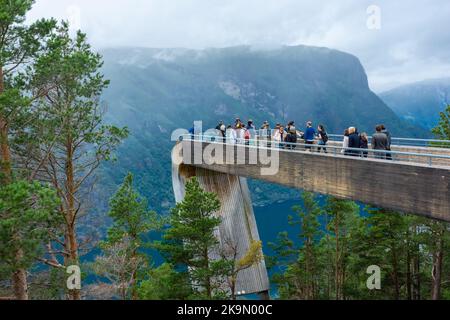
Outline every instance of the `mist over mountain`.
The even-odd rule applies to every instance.
[[[103,71],[112,84],[103,96],[108,106],[107,121],[130,127],[132,135],[121,147],[117,163],[103,168],[102,178],[106,187],[100,192],[109,193],[120,183],[127,170],[131,170],[136,176],[136,181],[144,195],[148,197],[152,206],[158,210],[165,210],[173,204],[170,151],[173,145],[170,136],[174,129],[191,127],[194,120],[203,120],[204,129],[215,127],[220,119],[230,124],[237,115],[244,120],[253,119],[258,126],[266,119],[273,125],[277,122],[285,123],[294,119],[302,129],[306,121],[313,120],[315,124],[323,123],[330,133],[342,133],[348,126],[356,126],[362,131],[373,132],[376,124],[383,123],[397,136],[423,137],[428,134],[426,130],[420,129],[402,120],[374,93],[369,88],[366,74],[359,60],[350,54],[325,48],[301,46],[262,50],[244,46],[219,49],[194,50],[182,49],[153,49],[131,48],[109,49],[102,52],[105,62]],[[292,197],[295,191],[273,194],[273,187],[252,182],[254,199],[257,204],[270,202]]]
[[[402,86],[386,92],[381,93],[380,96],[387,105],[400,117],[414,124],[430,130],[437,125],[439,120],[439,112],[442,112],[446,106],[450,104],[450,78],[444,78],[442,79],[435,79],[418,82]]]

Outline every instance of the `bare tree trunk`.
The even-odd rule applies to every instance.
[[[407,295],[407,299],[409,300],[412,300],[412,286],[411,267],[411,261],[409,248],[408,247],[407,256],[407,262],[406,279]]]
[[[78,262],[78,246],[76,236],[75,226],[73,225],[69,225],[67,229],[66,235],[68,239],[67,240],[68,249],[69,255],[66,265],[66,267],[68,263],[70,265],[79,263]],[[76,289],[72,290],[69,290],[69,300],[80,300],[81,298],[81,294],[80,290]]]
[[[7,120],[4,115],[0,115],[0,144],[1,160],[1,164],[2,184],[8,184],[12,182],[11,154],[9,143],[9,125]],[[0,95],[4,94],[4,82],[3,69],[0,64]]]
[[[346,244],[346,240],[345,236],[342,240],[341,246],[340,263],[340,268],[341,272],[340,283],[341,288],[340,290],[341,294],[341,298],[342,300],[346,300],[346,296],[345,294],[344,287],[346,276],[346,268],[345,261],[347,242]]]
[[[335,284],[336,296],[336,300],[340,300],[341,298],[340,285],[340,246],[339,240],[340,242],[339,235],[339,219],[338,215],[336,215],[335,222],[335,235],[336,239],[335,256]]]
[[[12,182],[11,156],[8,138],[9,128],[8,124],[6,119],[4,119],[0,114],[0,138],[1,158],[1,162],[2,184],[6,185]]]
[[[421,289],[420,268],[420,247],[417,243],[414,247],[413,269],[413,299],[416,300],[420,300],[421,298]],[[414,236],[417,236],[418,232],[418,228],[417,224],[414,228]]]
[[[444,246],[443,233],[442,230],[439,234],[438,246],[436,251],[433,256],[433,260],[432,281],[432,300],[439,300],[441,295],[442,268],[443,262],[443,250]]]
[[[419,257],[420,252],[418,251],[416,252],[416,256],[414,259],[414,274],[413,278],[414,284],[413,283],[414,300],[421,300],[421,286],[420,267],[420,255]]]
[[[330,263],[330,267],[326,266],[328,267],[327,278],[327,290],[326,297],[327,295],[327,300],[331,300],[331,295],[333,283],[332,279],[333,269],[331,264]],[[327,244],[328,248],[327,252],[329,253],[328,258],[328,259],[331,263],[332,260],[332,247],[330,246],[331,242],[330,241],[330,237],[328,233],[327,232],[326,238],[327,236]],[[328,218],[326,224],[327,226],[328,224]]]
[[[411,257],[410,234],[410,230],[408,226],[407,231],[407,245],[406,270],[406,280],[407,298],[408,300],[412,300],[412,287],[411,268]]]
[[[207,293],[208,298],[211,299],[212,299],[212,294],[211,279],[208,275],[206,278],[205,288]],[[205,259],[208,269],[209,267],[209,261],[208,248],[205,248],[203,251],[203,258]]]
[[[66,213],[67,228],[66,233],[67,239],[66,243],[68,246],[69,259],[69,263],[74,264],[78,264],[78,245],[76,235],[76,220],[75,197],[76,190],[74,178],[73,157],[73,145],[71,140],[69,136],[66,148],[67,153],[66,166],[66,191],[67,205],[65,215]],[[81,295],[80,290],[69,290],[69,300],[81,300]]]
[[[397,254],[395,249],[392,249],[392,264],[393,270],[392,274],[394,285],[394,298],[395,300],[399,300],[400,298],[400,287],[398,275],[398,267]]]
[[[12,277],[13,291],[16,299],[19,300],[28,300],[28,290],[27,277],[27,273],[25,269],[18,269],[13,273]],[[19,249],[16,253],[16,260],[20,261],[23,257],[23,253],[21,249]]]
[[[132,275],[131,288],[131,299],[134,300],[138,300],[137,283],[137,268],[133,271]],[[137,249],[134,249],[131,258],[135,261],[139,260],[138,259],[138,254]],[[137,235],[132,235],[132,238],[135,239],[137,238]]]
[[[237,297],[236,296],[236,276],[233,274],[231,277],[231,283],[230,287],[231,291],[231,300],[235,301]]]

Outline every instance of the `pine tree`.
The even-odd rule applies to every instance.
[[[299,226],[298,237],[301,244],[300,248],[295,247],[292,240],[289,239],[287,233],[281,233],[277,245],[271,244],[271,246],[277,253],[275,260],[277,260],[276,266],[285,270],[282,274],[274,277],[274,281],[278,284],[280,292],[280,297],[288,299],[303,299],[310,300],[319,298],[319,286],[321,274],[317,258],[317,246],[322,235],[321,226],[319,219],[323,212],[317,201],[312,193],[304,192],[302,195],[302,206],[295,206],[293,209],[297,216],[289,216],[289,224],[292,226]]]
[[[303,292],[303,298],[309,300],[317,298],[318,290],[318,270],[316,249],[317,239],[321,237],[320,223],[318,219],[322,212],[322,211],[312,193],[304,192],[302,195],[303,207],[297,206],[293,208],[297,215],[297,220],[293,217],[289,217],[289,221],[290,225],[298,225],[300,229],[298,236],[303,246],[299,253],[298,263],[301,265],[301,269],[304,270],[304,282],[305,286]]]
[[[436,137],[436,139],[445,140],[450,140],[450,105],[447,105],[446,109],[442,112],[440,114],[440,119],[438,124],[434,129],[433,127],[432,132]],[[441,143],[439,142],[435,144],[435,146],[440,147],[444,147],[449,148],[450,146],[446,143]]]
[[[171,264],[179,271],[188,273],[194,292],[194,297],[207,299],[222,298],[226,295],[223,288],[227,271],[227,261],[220,257],[219,243],[215,231],[221,222],[221,218],[215,217],[214,212],[220,208],[220,203],[216,194],[205,192],[201,187],[198,181],[195,177],[186,183],[186,192],[184,200],[176,205],[171,212],[169,220],[169,227],[164,231],[163,240],[155,245],[167,260]]]
[[[35,64],[35,77],[31,80],[36,87],[45,82],[48,86],[47,92],[37,101],[40,109],[42,118],[46,121],[46,131],[41,133],[39,143],[44,155],[44,175],[51,181],[62,201],[60,210],[65,222],[64,235],[64,265],[79,264],[79,245],[77,237],[77,224],[79,216],[86,210],[83,199],[93,182],[93,177],[102,162],[113,159],[113,153],[121,141],[127,136],[129,130],[103,124],[103,108],[99,100],[100,95],[109,83],[99,71],[102,66],[102,59],[100,55],[93,52],[86,40],[86,35],[78,31],[73,39],[69,33],[69,26],[64,21],[51,36],[47,43],[48,49],[45,54],[39,57]],[[70,290],[69,299],[80,299],[80,290]]]
[[[331,235],[331,240],[334,245],[333,264],[334,262],[334,280],[335,298],[339,300],[346,299],[344,290],[347,274],[347,266],[349,255],[351,251],[349,242],[352,237],[353,232],[358,225],[359,211],[359,207],[353,202],[330,197],[327,202],[325,211],[330,218],[327,228]]]
[[[49,231],[55,229],[60,226],[61,220],[58,211],[59,200],[54,190],[38,182],[17,181],[1,187],[0,188],[0,275],[11,277],[19,270],[28,270],[40,258],[44,251],[45,245],[50,240]],[[26,283],[17,282],[13,282],[13,288],[17,298],[26,298],[24,297],[17,297],[17,292],[23,292],[28,297],[28,289]]]
[[[445,264],[445,259],[449,257],[445,253],[445,249],[448,244],[449,239],[448,234],[450,227],[448,223],[440,222],[432,222],[427,225],[430,228],[431,236],[430,248],[432,248],[433,262],[432,275],[432,291],[431,295],[433,300],[438,300],[441,296],[441,288],[443,280],[443,267]],[[446,109],[440,113],[440,119],[439,123],[432,131],[438,139],[446,140],[450,140],[450,106],[447,101],[445,101],[447,105]],[[448,143],[437,143],[437,147],[444,147],[449,148],[450,146]]]
[[[165,263],[156,268],[151,268],[148,272],[148,278],[141,282],[138,291],[139,298],[143,300],[186,300],[192,296],[192,289],[186,273],[178,272],[171,264]]]
[[[278,293],[281,299],[291,299],[295,294],[295,286],[291,284],[294,277],[295,279],[295,272],[289,272],[294,264],[296,263],[298,255],[298,249],[293,240],[290,239],[287,231],[279,232],[275,243],[269,243],[268,246],[273,250],[274,255],[265,257],[268,269],[272,270],[271,281],[278,286]]]
[[[149,211],[147,200],[140,195],[133,187],[133,178],[132,174],[128,174],[120,188],[111,199],[110,204],[110,210],[108,214],[113,219],[113,225],[109,228],[107,238],[100,246],[104,250],[104,255],[97,258],[95,269],[99,275],[107,277],[115,283],[120,289],[122,299],[132,298],[137,300],[138,275],[149,267],[148,255],[142,251],[149,248],[149,244],[146,240],[150,233],[160,230],[162,226],[162,221],[154,211]]]
[[[23,91],[23,87],[19,86],[20,70],[33,63],[34,59],[40,54],[45,47],[48,37],[55,25],[55,20],[40,20],[28,26],[24,23],[26,14],[31,8],[34,1],[28,0],[0,0],[0,47],[0,134],[1,168],[2,179],[3,183],[7,183],[11,182],[13,177],[10,144],[10,138],[16,130],[23,129],[24,122],[29,121],[29,111],[31,100],[36,97],[29,97]]]
[[[41,52],[45,46],[48,37],[55,25],[55,21],[42,19],[29,25],[25,25],[25,17],[34,2],[30,0],[0,0],[0,182],[3,186],[14,182],[13,161],[11,147],[11,139],[15,138],[18,132],[23,131],[27,123],[31,122],[30,109],[31,103],[40,93],[35,96],[25,92],[20,74]],[[26,270],[18,269],[13,274],[13,285],[16,299],[28,299]],[[16,257],[22,257],[23,253],[21,248],[17,248]]]
[[[430,287],[424,295],[433,300],[439,300],[442,298],[443,284],[447,284],[447,289],[450,279],[450,270],[445,268],[447,259],[450,259],[450,229],[447,223],[427,219],[423,219],[423,222],[419,236],[421,245],[426,251],[429,254],[423,258],[429,263],[425,267],[428,275],[431,275]]]
[[[290,216],[290,222],[301,227],[299,245],[290,239],[287,232],[279,233],[277,244],[269,244],[275,252],[274,257],[267,257],[268,266],[273,270],[272,281],[277,284],[280,299],[310,299],[310,280],[314,279],[314,299],[410,299],[448,299],[450,290],[450,275],[448,258],[450,238],[449,228],[443,223],[416,216],[408,215],[383,209],[366,208],[366,213],[361,213],[358,205],[351,201],[341,200],[329,197],[324,207],[320,206],[317,201],[307,197],[302,208],[296,208],[301,217],[293,223],[294,219]],[[381,290],[367,290],[367,267],[377,265],[381,270]],[[307,252],[314,252],[313,259],[308,258]],[[321,211],[319,222],[313,218]],[[308,265],[316,266],[311,269]]]

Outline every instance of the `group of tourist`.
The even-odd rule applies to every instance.
[[[369,141],[367,133],[359,133],[357,128],[351,127],[346,129],[344,133],[343,147],[342,151],[345,155],[356,156],[368,157]],[[388,151],[392,150],[391,149],[392,138],[390,133],[384,125],[376,125],[376,132],[372,135],[372,139],[371,144],[373,150],[375,150],[375,157],[382,159],[392,159],[392,155]]]
[[[317,144],[317,151],[327,153],[327,145],[330,140],[324,125],[320,124],[315,128],[312,122],[308,121],[304,130],[298,130],[294,121],[291,121],[285,126],[278,122],[273,130],[266,120],[258,130],[252,120],[248,120],[247,123],[242,122],[240,118],[236,118],[233,125],[227,125],[221,120],[216,128],[217,133],[223,142],[234,144],[240,143],[250,145],[255,144],[255,141],[263,141],[269,146],[273,146],[283,149],[296,149],[300,143],[306,150],[313,151],[313,145]],[[345,130],[342,148],[343,155],[362,157],[367,158],[369,153],[369,142],[370,143],[376,158],[392,159],[391,152],[391,135],[384,125],[377,125],[376,131],[372,136],[371,143],[366,132],[359,133],[357,127],[350,127]]]
[[[223,121],[220,121],[216,128],[218,133],[222,138],[224,142],[231,143],[243,143],[250,144],[256,139],[265,141],[280,148],[295,149],[296,145],[299,140],[303,140],[309,150],[311,149],[310,145],[314,145],[318,139],[319,151],[322,149],[326,152],[325,146],[328,141],[328,136],[323,125],[319,125],[316,130],[313,126],[312,122],[307,122],[305,131],[297,130],[294,120],[290,122],[285,126],[280,123],[276,124],[274,129],[271,128],[269,122],[266,120],[258,130],[251,119],[245,124],[238,117],[232,125],[225,125]]]

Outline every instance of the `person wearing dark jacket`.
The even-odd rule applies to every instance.
[[[315,140],[316,132],[314,128],[312,126],[312,122],[310,121],[307,122],[307,127],[305,131],[304,136],[305,143],[307,146],[305,147],[306,149],[312,152],[312,145],[314,144]]]
[[[266,138],[268,140],[270,140],[271,136],[271,130],[270,125],[268,121],[265,121],[261,127],[260,132],[260,136]]]
[[[349,130],[349,146],[348,144],[349,149],[359,149],[360,147],[360,138],[358,133],[355,127],[350,127]],[[348,150],[348,155],[353,156],[360,156],[360,151],[358,150]]]
[[[385,151],[387,150],[389,143],[388,136],[384,133],[382,131],[382,125],[381,127],[380,125],[376,127],[376,132],[372,137],[372,147],[374,150]],[[386,152],[376,152],[375,157],[379,159],[386,159]]]
[[[272,134],[269,122],[267,121],[265,121],[261,127],[259,133],[259,137],[263,140],[265,141],[267,147],[271,148],[271,144],[270,142]]]
[[[226,136],[226,127],[223,121],[220,121],[216,128],[216,129],[219,134],[221,138],[222,142],[225,142]]]
[[[329,138],[326,131],[325,127],[323,125],[319,125],[318,128],[318,135],[319,139],[318,146],[319,144],[318,151],[320,154],[321,150],[322,149],[323,149],[325,154],[326,152],[327,154],[327,150],[326,146],[328,142]]]
[[[385,134],[386,134],[388,140],[387,149],[385,150],[390,151],[391,151],[392,138],[391,134],[386,128],[384,125],[380,125],[382,130],[381,132]],[[390,153],[386,153],[386,157],[388,160],[392,160],[392,154]]]
[[[295,144],[297,143],[297,135],[296,128],[292,125],[291,125],[288,133],[285,140],[287,144],[286,143],[286,148],[292,150],[296,148]]]
[[[291,129],[291,127],[294,127],[295,129],[295,122],[293,121],[291,121],[287,124],[286,128],[286,132],[289,133],[290,133]]]
[[[368,142],[369,142],[367,134],[364,132],[360,134],[360,148],[363,149],[362,153],[362,157],[367,158],[368,156],[368,151],[367,151],[369,147],[368,146]]]

